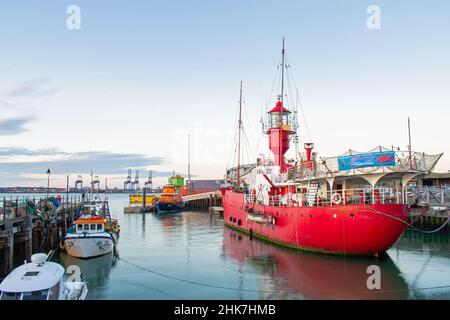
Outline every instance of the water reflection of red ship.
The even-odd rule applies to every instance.
[[[274,246],[259,240],[254,239],[230,229],[224,228],[223,250],[225,256],[236,260],[241,264],[248,264],[257,270],[260,281],[258,289],[262,291],[263,298],[271,298],[275,299],[284,298],[327,299],[406,299],[408,295],[408,286],[400,274],[399,270],[389,257],[380,260],[364,258],[343,259],[342,257],[330,256],[311,253],[300,253]],[[371,274],[366,272],[369,265],[379,265],[381,272],[381,290],[368,290],[367,281]]]

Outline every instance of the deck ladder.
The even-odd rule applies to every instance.
[[[312,182],[310,181],[308,186],[307,197],[308,205],[311,206],[315,206],[317,200],[317,196],[319,188],[319,183],[317,182]]]

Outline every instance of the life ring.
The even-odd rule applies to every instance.
[[[332,205],[333,204],[340,204],[342,201],[342,197],[340,193],[334,193],[331,198]]]

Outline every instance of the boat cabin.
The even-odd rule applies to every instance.
[[[105,228],[106,220],[102,218],[99,216],[82,216],[82,217],[78,219],[75,223],[75,228],[74,232],[77,233],[98,233],[105,232]]]
[[[48,255],[44,254],[36,254],[32,256],[31,263],[27,263],[17,268],[10,273],[0,285],[0,300],[58,300],[62,297],[64,268],[60,265],[56,263],[46,261]]]

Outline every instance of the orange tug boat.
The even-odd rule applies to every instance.
[[[157,211],[159,212],[182,211],[185,207],[185,203],[182,198],[181,194],[177,191],[177,187],[174,185],[165,185],[157,203]]]
[[[254,168],[254,182],[250,185],[242,185],[240,164],[234,171],[234,176],[227,177],[235,184],[223,185],[221,189],[223,200],[224,219],[227,226],[255,237],[287,247],[332,254],[375,256],[388,250],[401,236],[408,224],[408,205],[414,202],[414,196],[407,186],[415,177],[430,173],[442,154],[430,155],[421,152],[405,151],[397,151],[380,147],[368,152],[358,152],[351,150],[341,156],[320,158],[312,152],[313,143],[305,143],[305,151],[298,160],[286,161],[284,155],[288,151],[290,141],[297,129],[296,112],[292,113],[283,103],[283,86],[285,63],[284,39],[283,41],[281,76],[281,93],[274,108],[268,112],[266,121],[263,125],[263,132],[268,135],[270,149],[274,155],[274,159],[259,157]]]

